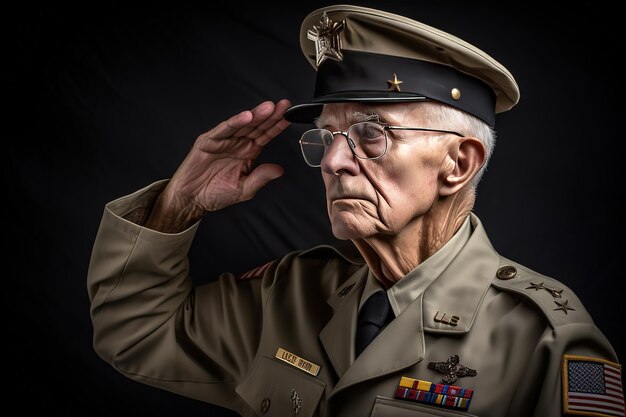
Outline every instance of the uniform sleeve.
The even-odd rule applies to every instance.
[[[603,415],[601,410],[606,406],[612,407],[610,398],[606,397],[590,385],[591,378],[595,378],[598,383],[607,381],[602,373],[594,373],[593,369],[608,363],[617,364],[617,357],[609,342],[599,329],[592,323],[571,323],[554,327],[548,326],[527,364],[527,371],[520,383],[511,406],[509,416],[526,416],[545,417],[578,414],[593,416],[623,415],[623,399],[621,413],[611,414],[605,410]],[[565,411],[573,406],[567,402],[568,388],[572,384],[581,384],[571,389],[590,393],[591,408]],[[569,376],[564,371],[564,363],[567,371],[567,364],[563,360],[569,358],[574,358],[580,360],[574,365],[579,374]],[[621,388],[621,377],[617,378]],[[585,413],[576,413],[572,411],[582,411]]]
[[[596,326],[580,300],[572,290],[558,281],[538,273],[502,257],[501,265],[514,265],[514,279],[497,279],[492,282],[493,286],[521,297],[533,306],[537,314],[542,318],[540,326],[537,330],[538,340],[530,342],[535,346],[528,357],[511,357],[510,361],[523,369],[522,377],[516,381],[516,388],[507,415],[511,417],[549,417],[567,415],[608,416],[624,416],[624,407],[621,371],[616,354],[609,341]],[[508,375],[501,375],[505,380]]]
[[[194,288],[189,277],[187,255],[198,225],[178,234],[165,234],[142,227],[125,219],[135,217],[151,205],[165,184],[161,182],[110,203],[106,207],[94,245],[88,273],[88,291],[91,303],[91,315],[94,331],[94,347],[99,356],[125,375],[140,382],[242,412],[243,404],[233,389],[246,373],[259,344],[263,304],[262,300],[271,286],[265,279],[238,280],[231,274],[222,274],[217,281]],[[273,277],[273,267],[265,271],[265,277]]]

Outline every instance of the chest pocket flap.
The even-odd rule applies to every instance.
[[[316,378],[296,369],[272,359],[262,357],[257,362],[248,376],[237,386],[236,391],[245,401],[254,412],[265,417],[278,416],[284,417],[288,416],[311,417],[315,415],[326,384]]]

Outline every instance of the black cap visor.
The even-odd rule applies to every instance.
[[[312,123],[321,114],[324,104],[353,102],[364,103],[388,103],[411,102],[428,101],[428,97],[412,94],[389,93],[366,91],[359,91],[357,92],[343,92],[317,98],[310,103],[304,103],[290,107],[285,113],[285,119],[294,123]]]

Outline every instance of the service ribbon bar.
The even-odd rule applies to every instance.
[[[469,407],[474,390],[451,385],[439,384],[412,378],[405,377],[401,377],[401,380],[396,390],[395,398],[423,403],[448,407],[466,411]]]

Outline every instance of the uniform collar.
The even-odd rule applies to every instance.
[[[469,332],[474,322],[478,310],[499,266],[499,256],[492,247],[478,218],[472,214],[470,219],[473,230],[470,237],[437,278],[399,314],[363,352],[359,357],[355,359],[354,346],[358,308],[369,272],[366,265],[350,276],[332,297],[335,311],[333,316],[321,332],[319,336],[339,379],[329,396],[329,400],[340,392],[356,384],[409,367],[423,360],[426,347],[424,333],[461,334]],[[444,312],[449,318],[453,315],[460,317],[456,325],[434,320],[437,312],[439,320]]]
[[[499,257],[493,248],[479,219],[474,214],[470,214],[461,227],[449,242],[437,252],[413,270],[405,277],[387,291],[392,308],[397,317],[420,296],[424,293],[422,309],[424,331],[438,333],[456,334],[469,332],[481,301],[492,281],[499,264]],[[370,295],[383,288],[369,270],[359,304],[359,309]]]
[[[498,254],[492,246],[482,224],[476,215],[470,214],[470,220],[473,231],[466,243],[435,280],[424,290],[422,310],[424,330],[430,332],[454,334],[469,332],[474,322],[477,312],[484,297],[492,282],[498,268],[500,259]],[[454,326],[449,319],[453,316],[458,316],[458,322]],[[447,316],[442,319],[444,312]]]
[[[433,332],[447,334],[462,334],[470,331],[480,305],[496,273],[499,263],[499,256],[492,247],[478,218],[472,214],[470,220],[473,231],[467,241],[435,280],[401,312],[363,352],[355,361],[354,346],[358,308],[369,272],[366,264],[348,278],[328,301],[336,311],[319,335],[321,341],[340,380],[330,394],[329,398],[355,384],[411,366],[423,359],[425,350],[424,332]],[[459,319],[455,326],[434,320],[439,311],[439,319],[444,312],[449,316],[456,315]]]
[[[499,256],[492,246],[478,217],[472,213],[449,242],[439,251],[410,273],[412,277],[406,276],[406,288],[400,287],[389,297],[396,317],[422,293],[424,294],[423,311],[425,331],[441,333],[465,333],[469,331],[482,298],[492,281],[499,264]],[[353,275],[328,299],[328,303],[335,309],[348,299],[354,300],[356,313],[370,294],[382,288],[365,265],[358,274]],[[446,323],[453,315],[460,318],[456,326]],[[425,284],[419,283],[421,277],[430,282]],[[435,321],[435,315],[440,320],[445,312],[444,321]],[[396,286],[405,281],[403,279]]]
[[[384,291],[385,289],[380,282],[373,274],[370,269],[369,271],[364,285],[363,293],[361,295],[358,308],[359,313],[361,309],[366,300],[373,294],[378,291],[382,290]],[[397,315],[394,310],[394,314]]]
[[[470,217],[469,215],[454,235],[442,248],[411,271],[397,283],[387,290],[388,297],[395,316],[399,316],[402,311],[406,308],[444,271],[465,245],[471,237],[472,231]],[[367,299],[375,292],[381,290],[385,289],[370,271],[368,275],[364,290],[360,300],[359,311]]]
[[[472,229],[469,215],[462,225],[452,238],[438,251],[419,265],[403,278],[388,290],[388,296],[393,310],[396,317],[421,294],[425,291],[428,286],[438,278],[441,274],[450,264],[469,240],[472,234]]]
[[[471,213],[465,220],[459,229],[444,246],[410,272],[386,292],[396,318],[426,290],[424,306],[424,330],[442,333],[468,333],[473,321],[474,312],[478,307],[483,292],[489,285],[493,276],[491,272],[485,275],[478,271],[470,278],[467,273],[467,265],[474,265],[469,253],[480,254],[481,259],[492,258],[496,269],[497,257],[489,257],[488,253],[495,254],[479,219]],[[359,303],[359,311],[367,299],[375,292],[384,289],[374,275],[369,271]],[[462,253],[461,260],[455,259]]]

